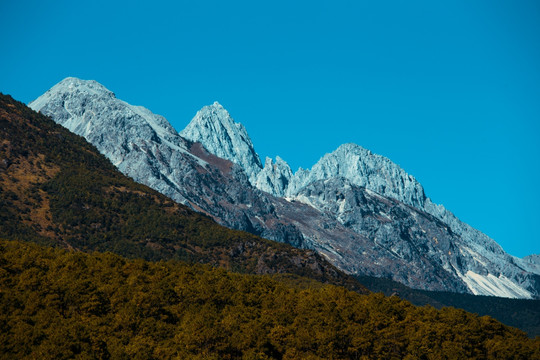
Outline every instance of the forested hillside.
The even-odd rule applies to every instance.
[[[85,140],[8,96],[0,95],[0,238],[17,239],[87,251],[110,251],[126,256],[155,260],[172,258],[209,264],[240,272],[253,273],[291,273],[335,284],[339,284],[358,291],[366,291],[356,280],[339,271],[313,251],[296,249],[290,246],[266,240],[247,233],[228,229],[145,186],[135,182],[118,172],[110,162]]]
[[[118,359],[230,359],[234,358],[259,359],[540,359],[540,338],[530,341],[522,331],[507,327],[488,317],[481,317],[451,308],[416,307],[396,297],[385,297],[380,294],[362,295],[338,287],[301,279],[280,277],[279,281],[269,276],[241,275],[203,265],[190,265],[174,261],[152,263],[141,260],[129,260],[110,253],[86,253],[56,249],[14,241],[0,241],[0,357],[5,359],[20,358],[61,359],[77,358]]]
[[[443,352],[453,358],[530,358],[538,353],[538,341],[528,341],[523,333],[492,320],[452,309],[417,308],[396,298],[373,295],[365,296],[322,283],[344,286],[361,293],[368,293],[357,281],[336,269],[313,251],[297,249],[219,226],[211,220],[122,175],[93,147],[84,140],[8,96],[0,95],[0,238],[14,241],[3,241],[0,250],[0,318],[2,358],[195,358],[362,358],[402,358],[407,355],[417,358],[439,358]],[[128,260],[112,254],[99,254],[92,251],[110,251],[127,257],[158,261]],[[242,275],[237,273],[274,274],[273,278]],[[203,263],[238,272],[232,273],[193,263]],[[33,245],[26,242],[64,248],[71,252]]]
[[[463,309],[469,312],[483,316],[488,315],[507,325],[517,327],[526,332],[532,338],[540,335],[540,300],[522,299],[513,299],[490,296],[475,295],[446,292],[427,291],[410,288],[400,283],[387,279],[364,276],[356,278],[370,290],[374,292],[381,292],[388,296],[395,295],[418,306],[429,305],[439,309],[443,307],[453,307]]]

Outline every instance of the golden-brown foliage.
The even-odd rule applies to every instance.
[[[207,266],[170,262],[149,263],[142,260],[128,260],[112,254],[71,252],[12,241],[1,241],[0,249],[0,358],[26,358],[61,359],[65,358],[132,359],[311,359],[540,359],[540,339],[531,340],[521,331],[507,327],[488,317],[481,317],[451,308],[436,310],[431,307],[416,307],[395,297],[385,297],[381,294],[361,295],[342,288],[282,277],[278,280],[272,277],[235,274]]]

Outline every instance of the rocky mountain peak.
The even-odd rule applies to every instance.
[[[165,119],[144,108],[127,104],[96,82],[68,78],[30,104],[32,108],[52,117],[55,121],[89,140],[124,173],[174,199],[212,216],[221,223],[233,228],[246,230],[270,239],[316,250],[340,268],[351,273],[388,277],[412,286],[428,289],[466,291],[476,294],[529,298],[540,294],[539,279],[540,269],[535,258],[517,259],[507,254],[489,237],[461,221],[441,205],[434,204],[425,195],[421,185],[397,164],[356,144],[345,144],[323,157],[309,170],[300,169],[293,175],[289,166],[282,158],[266,159],[264,169],[245,128],[234,121],[228,112],[217,102],[200,110],[181,134],[195,143],[185,141]]]
[[[212,105],[206,106],[200,109],[192,120],[184,130],[180,132],[181,136],[193,142],[199,142],[211,153],[217,156],[231,161],[239,165],[244,169],[252,184],[256,183],[257,174],[263,169],[260,159],[256,152],[249,136],[245,128],[242,124],[235,122],[226,109],[218,102],[214,102]]]
[[[287,193],[293,195],[309,184],[316,181],[338,177],[346,178],[356,185],[368,188],[383,195],[403,202],[414,207],[423,208],[425,197],[423,187],[414,177],[408,174],[400,167],[384,156],[378,155],[356,144],[347,143],[340,146],[333,152],[325,155],[313,166],[311,170],[297,173]]]
[[[84,137],[96,146],[100,152],[106,155],[112,163],[129,176],[152,187],[163,190],[162,182],[165,180],[174,185],[170,160],[172,155],[171,149],[175,149],[176,153],[189,155],[188,144],[162,116],[154,114],[144,107],[131,105],[115,97],[113,93],[97,82],[72,78],[67,78],[56,85],[29,105],[33,109],[51,117],[57,122],[76,134]],[[173,198],[180,202],[186,202],[181,196]],[[155,161],[144,161],[149,156]],[[173,193],[165,193],[172,197]]]
[[[293,175],[292,171],[288,163],[278,156],[277,156],[275,161],[268,157],[266,159],[264,169],[258,174],[255,185],[259,189],[280,197],[284,196]]]
[[[83,91],[90,91],[95,93],[110,94],[114,94],[114,93],[101,84],[94,80],[84,80],[74,77],[67,77],[61,81],[54,87],[50,90],[66,87],[72,89],[79,88]]]
[[[142,106],[134,106],[116,98],[115,94],[99,83],[93,80],[83,80],[73,77],[68,77],[57,84],[41,96],[29,104],[30,108],[50,116],[54,115],[55,121],[74,132],[85,137],[108,136],[112,133],[122,132],[122,138],[131,138],[136,137],[150,139],[155,139],[159,136],[168,139],[179,137],[176,131],[162,116],[154,114]],[[118,146],[120,139],[115,139]],[[98,133],[95,129],[102,129]],[[180,145],[185,148],[185,143]]]
[[[36,108],[41,108],[47,104],[52,99],[61,97],[64,98],[70,95],[76,94],[79,96],[87,96],[95,98],[100,97],[104,97],[115,98],[115,94],[96,81],[92,80],[83,80],[73,77],[67,77],[58,83],[37,99],[31,103]]]

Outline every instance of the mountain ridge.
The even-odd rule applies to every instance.
[[[493,294],[495,288],[500,287],[507,288],[509,294],[517,290],[520,295],[528,297],[527,293],[513,288],[504,275],[506,262],[516,265],[515,276],[520,277],[519,271],[528,271],[540,276],[538,267],[504,252],[500,245],[486,235],[459,220],[456,216],[441,205],[434,204],[426,195],[422,186],[416,179],[386,157],[373,153],[359,145],[352,143],[345,143],[332,152],[325,155],[309,169],[299,169],[295,174],[291,171],[289,165],[279,157],[279,167],[271,159],[267,159],[264,169],[260,173],[255,186],[276,196],[282,196],[301,201],[306,199],[297,196],[302,189],[313,182],[338,177],[344,177],[356,185],[365,187],[380,194],[400,201],[431,214],[448,225],[454,232],[461,236],[467,246],[463,251],[479,253],[482,257],[497,265],[495,271],[499,275],[493,276],[486,275],[483,271],[477,272],[469,269],[461,273],[456,269],[461,277],[474,294]],[[539,288],[539,279],[525,280],[526,286]],[[205,146],[204,137],[191,139],[199,141]],[[478,260],[479,264],[484,261]]]
[[[359,283],[334,267],[313,251],[300,249],[260,238],[248,233],[219,226],[209,217],[191,210],[156,191],[125,176],[93,146],[82,137],[70,132],[47,117],[39,114],[8,96],[0,94],[0,161],[0,238],[22,240],[84,251],[112,251],[128,257],[136,257],[150,260],[177,259],[192,262],[200,262],[244,273],[291,273],[345,286],[361,292],[366,290]]]
[[[173,199],[185,203],[214,217],[217,221],[230,227],[246,230],[269,239],[287,242],[296,246],[315,249],[346,271],[354,273],[358,263],[371,276],[378,271],[387,272],[382,264],[378,264],[375,258],[388,257],[404,261],[411,253],[416,266],[424,262],[422,253],[417,251],[392,253],[391,246],[402,250],[434,243],[435,255],[429,260],[441,275],[445,272],[460,279],[455,287],[431,289],[439,290],[463,291],[462,284],[472,293],[524,297],[538,296],[540,292],[540,278],[537,266],[506,254],[492,239],[461,222],[443,207],[433,204],[425,195],[422,187],[414,178],[388,159],[354,144],[344,144],[332,153],[326,155],[309,170],[301,169],[294,174],[283,159],[267,160],[263,168],[244,127],[237,124],[221,105],[214,104],[198,112],[187,131],[181,133],[195,135],[183,142],[200,141],[205,149],[223,148],[230,160],[239,162],[231,167],[234,171],[226,175],[219,169],[210,170],[216,176],[213,182],[201,181],[201,172],[208,171],[207,164],[189,165],[186,169],[186,163],[195,162],[187,144],[179,150],[159,144],[159,138],[148,144],[147,136],[136,135],[143,144],[143,150],[125,159],[130,166],[118,164],[120,170],[168,195],[173,191],[179,193]],[[375,229],[362,235],[346,223],[333,220],[336,215],[320,207],[314,211],[309,209],[314,203],[305,195],[297,195],[310,184],[339,177],[344,178],[359,189],[346,193],[353,199],[364,199],[362,187],[379,194],[378,200],[383,205],[385,196],[400,201],[412,208],[398,206],[406,211],[385,220],[378,215],[365,218],[378,223],[390,221],[391,225],[381,227],[387,234]],[[104,110],[117,105],[86,100],[81,108],[80,97],[88,97],[84,93],[76,96],[69,87],[56,97],[65,101],[33,102],[29,105],[49,115],[59,122],[71,125],[62,115],[67,99],[80,108],[81,115],[69,129],[83,135],[77,127],[90,117],[100,122],[95,113],[111,118],[117,116]],[[434,236],[430,240],[424,235],[429,232],[447,232],[446,227],[452,230],[446,237],[458,245],[451,256],[444,255]],[[157,184],[153,185],[148,179],[153,176],[149,169],[137,174],[137,165],[168,167],[166,175],[174,176],[178,185],[174,190],[174,180],[155,176]],[[411,287],[422,287],[429,277],[427,273],[417,280],[412,266],[407,273],[391,274],[386,276],[401,277]],[[429,230],[418,228],[415,208],[436,217],[427,223]],[[242,143],[243,155],[226,150],[232,148],[233,138]],[[380,247],[376,241],[378,235],[390,239],[390,247]],[[353,206],[353,218],[362,221],[363,212]],[[343,195],[340,188],[335,187],[320,193]],[[363,256],[358,244],[370,249],[371,259]],[[104,146],[100,151],[115,159],[114,150]],[[226,131],[214,132],[210,129],[223,127],[222,122],[227,123]],[[340,231],[329,231],[326,224],[334,224]],[[183,191],[191,195],[191,199],[177,197]],[[173,155],[179,159],[172,168],[170,160]],[[198,189],[206,183],[210,183],[202,193]],[[111,126],[107,131],[112,134],[118,130]],[[215,122],[213,126],[195,126]],[[467,260],[460,263],[449,258]],[[162,153],[170,154],[160,161]],[[338,199],[342,205],[349,200]],[[188,182],[185,178],[185,173],[190,174]],[[302,201],[309,207],[301,206]],[[173,170],[183,169],[173,174]]]

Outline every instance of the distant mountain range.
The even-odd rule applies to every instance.
[[[295,174],[282,158],[266,159],[263,166],[244,127],[236,122],[220,104],[215,103],[200,110],[186,128],[179,133],[163,118],[142,107],[129,105],[97,82],[67,78],[29,104],[31,108],[51,117],[58,123],[91,142],[123,173],[175,200],[210,216],[223,225],[303,248],[315,250],[337,267],[350,274],[383,277],[397,281],[413,288],[519,298],[540,298],[540,266],[534,257],[520,259],[505,253],[496,242],[458,219],[441,205],[434,204],[425,194],[423,188],[414,178],[388,159],[354,144],[346,144],[326,155],[309,170],[299,169]]]

